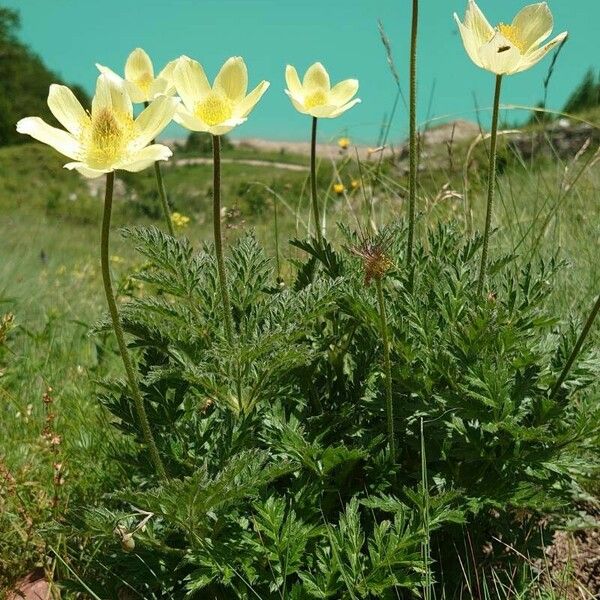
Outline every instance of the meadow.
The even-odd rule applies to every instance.
[[[511,111],[494,112],[492,135],[436,136],[436,127],[417,126],[411,109],[411,138],[408,144],[366,150],[341,139],[337,151],[308,155],[293,149],[267,150],[205,134],[177,148],[162,169],[175,235],[168,235],[153,169],[88,179],[62,168],[65,159],[43,145],[32,143],[0,147],[0,582],[0,592],[12,600],[27,587],[24,578],[41,585],[46,598],[85,599],[379,598],[592,599],[599,593],[597,533],[600,431],[600,327],[589,317],[599,291],[600,187],[600,113],[596,105],[579,107],[566,117],[548,111],[524,126],[511,126]],[[122,349],[98,248],[106,242],[106,209],[114,181],[114,212],[107,260],[128,348]],[[102,112],[98,149],[113,152],[114,122]],[[490,183],[495,183],[495,208],[490,216]],[[134,358],[133,385],[125,354]],[[206,121],[215,118],[214,105],[207,105]],[[314,226],[320,206],[322,227]]]

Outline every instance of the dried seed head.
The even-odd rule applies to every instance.
[[[372,236],[363,236],[361,240],[355,245],[348,248],[352,253],[362,259],[365,278],[365,285],[368,286],[373,279],[380,281],[393,266],[393,262],[389,256],[388,252],[392,242],[392,234],[388,231]]]

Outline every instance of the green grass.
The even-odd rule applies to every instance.
[[[3,353],[0,345],[0,397],[2,401],[0,463],[6,482],[0,494],[0,590],[12,577],[36,565],[48,552],[47,539],[60,546],[61,540],[52,538],[52,520],[67,503],[92,501],[106,478],[127,470],[110,460],[115,445],[123,443],[94,399],[97,380],[121,368],[109,339],[89,335],[90,326],[104,314],[98,252],[103,185],[86,183],[75,174],[61,169],[62,159],[37,144],[0,149],[0,314],[14,313],[15,324]],[[494,251],[514,252],[524,256],[547,257],[556,252],[571,264],[560,283],[560,311],[582,320],[600,288],[600,263],[597,256],[600,233],[600,172],[590,152],[576,161],[547,160],[525,163],[507,155],[506,176],[500,175],[495,218]],[[286,243],[290,237],[305,237],[309,220],[307,173],[239,164],[224,164],[223,169],[226,242],[252,227],[273,257],[278,253],[273,234],[275,201],[277,205],[282,273],[285,277],[285,261],[299,253]],[[363,187],[339,198],[331,192],[331,183],[360,177],[355,163],[323,161],[318,172],[322,199],[326,198],[328,231],[335,242],[335,223],[365,224],[370,203],[377,224],[405,215],[406,177],[385,163],[380,184],[371,188],[369,175],[377,170],[376,161],[362,165]],[[457,220],[468,226],[468,207],[463,198],[463,167],[467,147],[457,147],[452,166],[441,150],[435,167],[423,170],[419,192],[420,230],[438,220]],[[162,225],[152,172],[122,175],[123,186],[117,193],[112,249],[114,274],[121,286],[131,285],[126,275],[137,259],[115,231],[119,225],[137,223]],[[165,181],[174,209],[192,218],[184,233],[196,244],[211,240],[211,166],[165,167]],[[479,144],[469,168],[470,194],[474,230],[481,230],[484,208],[485,144]],[[43,436],[49,412],[56,414],[51,427],[61,438],[54,450]],[[307,158],[268,152],[264,161],[306,164]],[[63,462],[64,485],[53,482],[54,463]],[[256,158],[256,153],[237,148],[230,158]],[[46,409],[41,396],[51,386],[54,403]],[[7,482],[14,477],[19,494]]]

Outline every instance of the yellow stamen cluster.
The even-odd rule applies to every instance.
[[[205,123],[211,126],[218,125],[231,118],[233,114],[232,102],[224,96],[213,91],[200,101],[196,106],[195,111],[197,116]]]
[[[498,32],[502,35],[509,41],[523,54],[528,50],[525,44],[521,38],[520,39],[519,33],[516,27],[508,24],[500,23],[497,28]]]
[[[304,106],[307,108],[314,108],[314,107],[326,105],[328,100],[327,95],[323,90],[318,90],[306,96],[304,100]]]
[[[103,169],[111,165],[123,155],[125,149],[133,134],[133,118],[128,116],[118,119],[115,113],[108,108],[104,108],[91,117],[91,121],[85,131],[89,137],[89,143],[85,145],[87,149],[86,162],[93,168]]]

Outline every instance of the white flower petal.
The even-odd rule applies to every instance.
[[[119,115],[126,115],[131,116],[133,112],[132,102],[122,79],[109,73],[103,73],[97,78],[96,92],[92,101],[92,115],[105,108],[109,109]]]
[[[200,63],[183,55],[179,60],[173,72],[173,82],[179,95],[188,109],[192,112],[198,102],[212,90],[205,73]]]
[[[532,51],[523,56],[520,64],[515,72],[520,72],[532,67],[536,64],[553,48],[562,42],[567,38],[568,34],[567,32],[563,32],[542,47]]]
[[[515,17],[512,24],[518,32],[519,39],[522,41],[526,49],[531,49],[535,48],[549,36],[552,31],[553,25],[553,17],[546,2],[541,2],[524,7]]]
[[[84,125],[89,119],[87,114],[79,101],[68,87],[60,85],[52,84],[49,90],[48,101],[48,105],[52,113],[61,124],[71,133],[76,136],[79,135]]]
[[[466,28],[455,13],[454,18],[457,23],[464,47],[469,57],[477,66],[482,67],[482,65],[479,56],[479,49],[481,45],[479,43],[479,37],[475,35],[471,29]]]
[[[332,118],[336,112],[340,108],[336,105],[331,104],[327,105],[322,105],[309,108],[307,111],[311,116],[319,118]]]
[[[241,101],[247,93],[248,77],[247,68],[242,57],[230,57],[224,64],[217,75],[214,82],[213,89],[221,92],[234,102]]]
[[[522,56],[519,50],[506,38],[501,33],[497,32],[490,42],[482,46],[479,50],[479,58],[481,67],[498,75],[510,74],[515,72],[521,62]]]
[[[28,117],[18,121],[16,128],[19,133],[26,134],[41,142],[50,146],[62,154],[72,159],[78,159],[81,153],[81,147],[79,142],[69,133],[65,131],[51,126],[46,123],[39,117]]]
[[[306,72],[303,79],[303,85],[304,93],[307,94],[313,93],[316,91],[330,91],[330,81],[329,74],[321,63],[317,62],[310,66]]]
[[[354,79],[348,79],[338,83],[331,89],[330,96],[332,103],[340,107],[349,102],[354,97],[358,90],[359,86],[358,80]]]
[[[146,102],[151,99],[148,93],[135,83],[126,80],[122,80],[124,81],[124,86],[132,102],[138,104]]]
[[[206,132],[209,130],[209,126],[200,119],[193,113],[184,106],[180,104],[177,109],[173,117],[173,120],[180,125],[191,131]]]
[[[287,87],[290,93],[296,96],[301,96],[303,93],[303,89],[297,71],[295,67],[291,65],[286,65],[285,76]]]
[[[178,60],[173,60],[168,62],[158,75],[157,78],[165,79],[172,84],[175,67],[177,66]]]
[[[71,170],[76,170],[82,175],[87,178],[97,178],[107,173],[112,171],[113,169],[104,170],[100,170],[92,168],[82,162],[72,162],[64,165],[64,168]]]
[[[341,115],[341,114],[345,112],[357,104],[361,103],[361,99],[358,99],[358,98],[351,101],[340,107],[339,106],[330,117],[330,118],[334,118]]]
[[[298,97],[293,95],[287,90],[285,90],[285,92],[289,97],[295,109],[299,112],[303,114],[310,114],[308,110],[309,109],[306,109],[303,103]]]
[[[270,83],[266,81],[263,81],[251,91],[235,108],[235,114],[245,118],[251,111],[269,87]]]
[[[125,170],[131,172],[139,172],[159,161],[168,160],[172,155],[172,151],[166,146],[159,144],[153,144],[142,149],[130,155],[127,160],[121,162],[115,165],[115,169]]]
[[[491,40],[494,34],[494,29],[489,23],[484,15],[474,0],[469,0],[463,24],[467,29],[471,30],[476,40],[478,46],[485,44]]]
[[[150,103],[135,120],[135,126],[138,134],[133,142],[136,148],[142,148],[148,144],[158,136],[171,121],[179,103],[179,98],[164,96],[160,96]]]
[[[148,54],[142,48],[135,48],[128,57],[125,64],[125,79],[131,82],[137,82],[141,79],[154,78],[154,71],[152,62]]]

